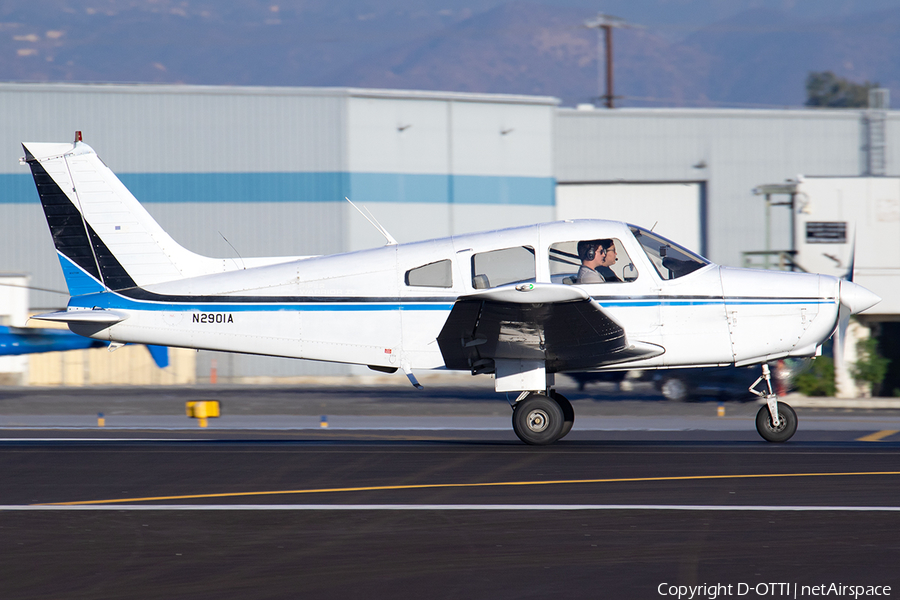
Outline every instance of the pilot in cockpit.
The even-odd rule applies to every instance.
[[[600,239],[596,240],[586,240],[578,242],[577,247],[578,255],[582,263],[577,274],[577,283],[585,284],[621,281],[610,268],[617,260],[615,244],[612,239]]]

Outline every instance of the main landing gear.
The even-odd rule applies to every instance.
[[[768,364],[762,364],[763,373],[748,390],[759,397],[766,399],[766,405],[762,406],[756,415],[756,427],[758,432],[766,441],[779,443],[787,441],[793,436],[797,428],[797,417],[795,412],[788,404],[778,401],[772,386],[770,370]],[[766,391],[761,391],[755,389],[764,380],[766,384]]]
[[[545,445],[550,444],[560,439],[569,433],[574,423],[574,410],[570,402],[563,396],[552,390],[548,390],[546,394],[535,392],[523,392],[513,406],[512,425],[517,436],[524,442],[531,445]]]

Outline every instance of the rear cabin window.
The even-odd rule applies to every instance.
[[[521,246],[474,254],[472,258],[472,284],[474,289],[486,289],[514,283],[529,282],[534,282],[536,277],[534,248],[528,246]]]
[[[549,250],[549,260],[551,276],[551,281],[555,283],[572,284],[627,282],[636,280],[638,276],[638,271],[620,241],[615,238],[607,238],[602,240],[580,240],[554,243]],[[588,271],[581,271],[582,259],[579,255],[579,243],[581,243],[584,258],[589,261],[599,256],[602,251],[600,241],[607,244],[611,241],[615,252],[614,256],[610,256],[609,266],[595,265],[593,274]]]
[[[407,286],[416,287],[427,287],[448,288],[452,288],[452,269],[450,260],[442,260],[411,269],[405,273],[405,282]]]

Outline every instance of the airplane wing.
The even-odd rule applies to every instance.
[[[450,369],[469,369],[476,373],[493,371],[494,359],[544,360],[548,372],[585,370],[657,356],[665,351],[663,347],[643,342],[630,342],[622,326],[582,289],[571,286],[552,284],[524,284],[505,286],[458,298],[437,340],[446,366]]]

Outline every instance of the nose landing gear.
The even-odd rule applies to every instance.
[[[762,366],[762,374],[748,390],[761,398],[766,398],[766,405],[761,407],[756,416],[756,427],[758,432],[765,440],[776,443],[785,442],[793,436],[797,428],[797,417],[795,412],[788,404],[778,401],[772,386],[770,368],[765,362]],[[764,391],[757,390],[756,386],[765,381],[766,387]]]

